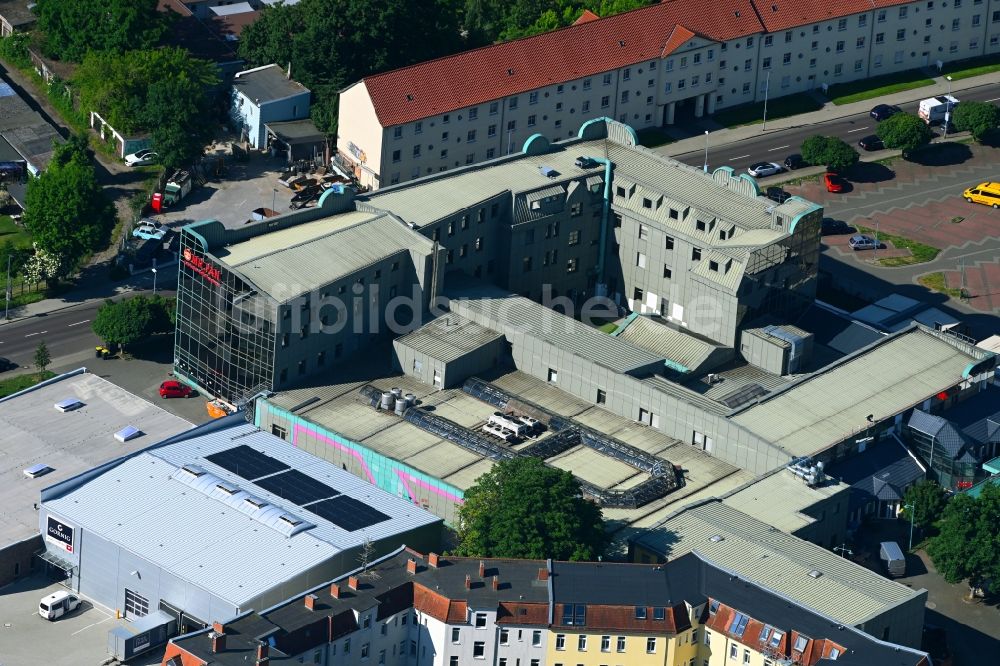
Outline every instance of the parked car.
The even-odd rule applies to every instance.
[[[791,154],[784,159],[784,168],[791,170],[795,170],[802,167],[807,166],[807,164],[800,154]]]
[[[18,367],[17,364],[4,357],[0,357],[0,372],[4,372]]]
[[[837,174],[830,172],[826,172],[823,177],[824,184],[828,192],[835,193],[840,193],[845,191],[847,187],[847,181]]]
[[[125,163],[129,166],[135,167],[138,166],[146,166],[154,164],[158,158],[158,154],[150,149],[144,149],[125,156]]]
[[[984,182],[967,189],[963,192],[963,196],[967,202],[992,206],[995,209],[1000,208],[1000,183],[994,182]]]
[[[784,170],[783,166],[777,163],[771,162],[759,162],[761,163],[756,163],[749,167],[748,172],[751,176],[760,177],[772,175],[780,173]]]
[[[81,601],[79,597],[64,590],[60,590],[44,597],[40,600],[38,610],[39,615],[44,618],[51,621],[55,620],[72,611],[77,609],[80,605]]]
[[[879,104],[870,110],[870,116],[877,121],[882,121],[902,111],[898,106],[883,104]]]
[[[825,236],[830,235],[842,235],[855,232],[855,229],[841,220],[837,220],[830,218],[823,218],[821,222],[821,235]]]
[[[859,234],[852,236],[849,240],[849,246],[855,251],[873,249],[877,249],[878,244],[873,237],[867,235]]]
[[[153,239],[157,240],[162,239],[166,234],[169,229],[157,221],[144,219],[135,227],[132,232],[133,237],[144,239]]]
[[[780,204],[784,203],[788,199],[792,196],[791,194],[780,187],[776,186],[767,187],[766,194],[767,198]]]
[[[884,144],[881,138],[874,134],[866,136],[859,140],[858,144],[863,150],[870,151],[881,150],[885,148]]]
[[[159,394],[161,398],[187,398],[192,396],[194,392],[192,388],[176,380],[169,380],[162,383],[159,388]]]

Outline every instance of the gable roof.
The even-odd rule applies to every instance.
[[[865,451],[842,461],[837,462],[827,467],[826,473],[833,478],[837,478],[851,486],[849,498],[849,511],[853,511],[868,504],[874,498],[885,500],[900,499],[906,487],[926,477],[925,471],[898,440],[891,439],[877,444]]]
[[[704,3],[699,0],[668,0],[661,3],[601,19],[591,20],[540,35],[493,45],[370,76],[363,79],[381,126],[388,127],[522,93],[558,83],[582,78],[659,58],[668,53],[668,38],[676,32],[673,48],[684,42],[678,38],[683,33],[698,34],[719,41],[762,32],[763,28],[749,0],[728,0],[723,3]]]

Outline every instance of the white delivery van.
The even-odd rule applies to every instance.
[[[899,545],[895,542],[882,542],[880,545],[880,557],[885,567],[888,574],[893,577],[903,576],[906,572],[906,564],[905,557]]]
[[[928,124],[935,124],[943,122],[947,113],[953,113],[959,102],[957,98],[951,95],[943,95],[922,100],[919,105],[918,116]]]
[[[58,591],[41,599],[38,612],[40,616],[51,621],[55,620],[76,609],[80,606],[81,601],[79,597],[66,591]]]

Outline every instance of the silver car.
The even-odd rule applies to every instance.
[[[762,162],[751,165],[748,169],[748,173],[754,177],[760,177],[772,175],[780,173],[784,170],[783,166],[774,162]]]

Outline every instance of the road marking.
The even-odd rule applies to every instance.
[[[749,154],[745,155],[744,155],[731,158],[730,159],[729,161],[733,161],[741,159],[743,159],[750,156]]]
[[[66,326],[71,327],[72,327],[89,322],[90,321],[88,318],[87,320],[83,320],[79,322],[73,323]]]
[[[47,329],[46,331],[37,332],[29,334],[26,334],[25,337],[31,337],[33,336],[47,333]]]
[[[999,97],[997,98],[996,98],[985,100],[985,102],[991,102],[1000,100],[1000,97]]]
[[[781,146],[774,148],[768,150],[768,152],[772,152],[789,148],[789,145],[784,145],[786,146]]]
[[[105,622],[112,618],[109,616],[99,621],[86,626],[72,633],[71,636],[74,636],[85,631],[90,628],[96,626]]]
[[[864,127],[853,129],[848,131],[848,133],[852,133],[865,130],[869,128],[869,125]]]

